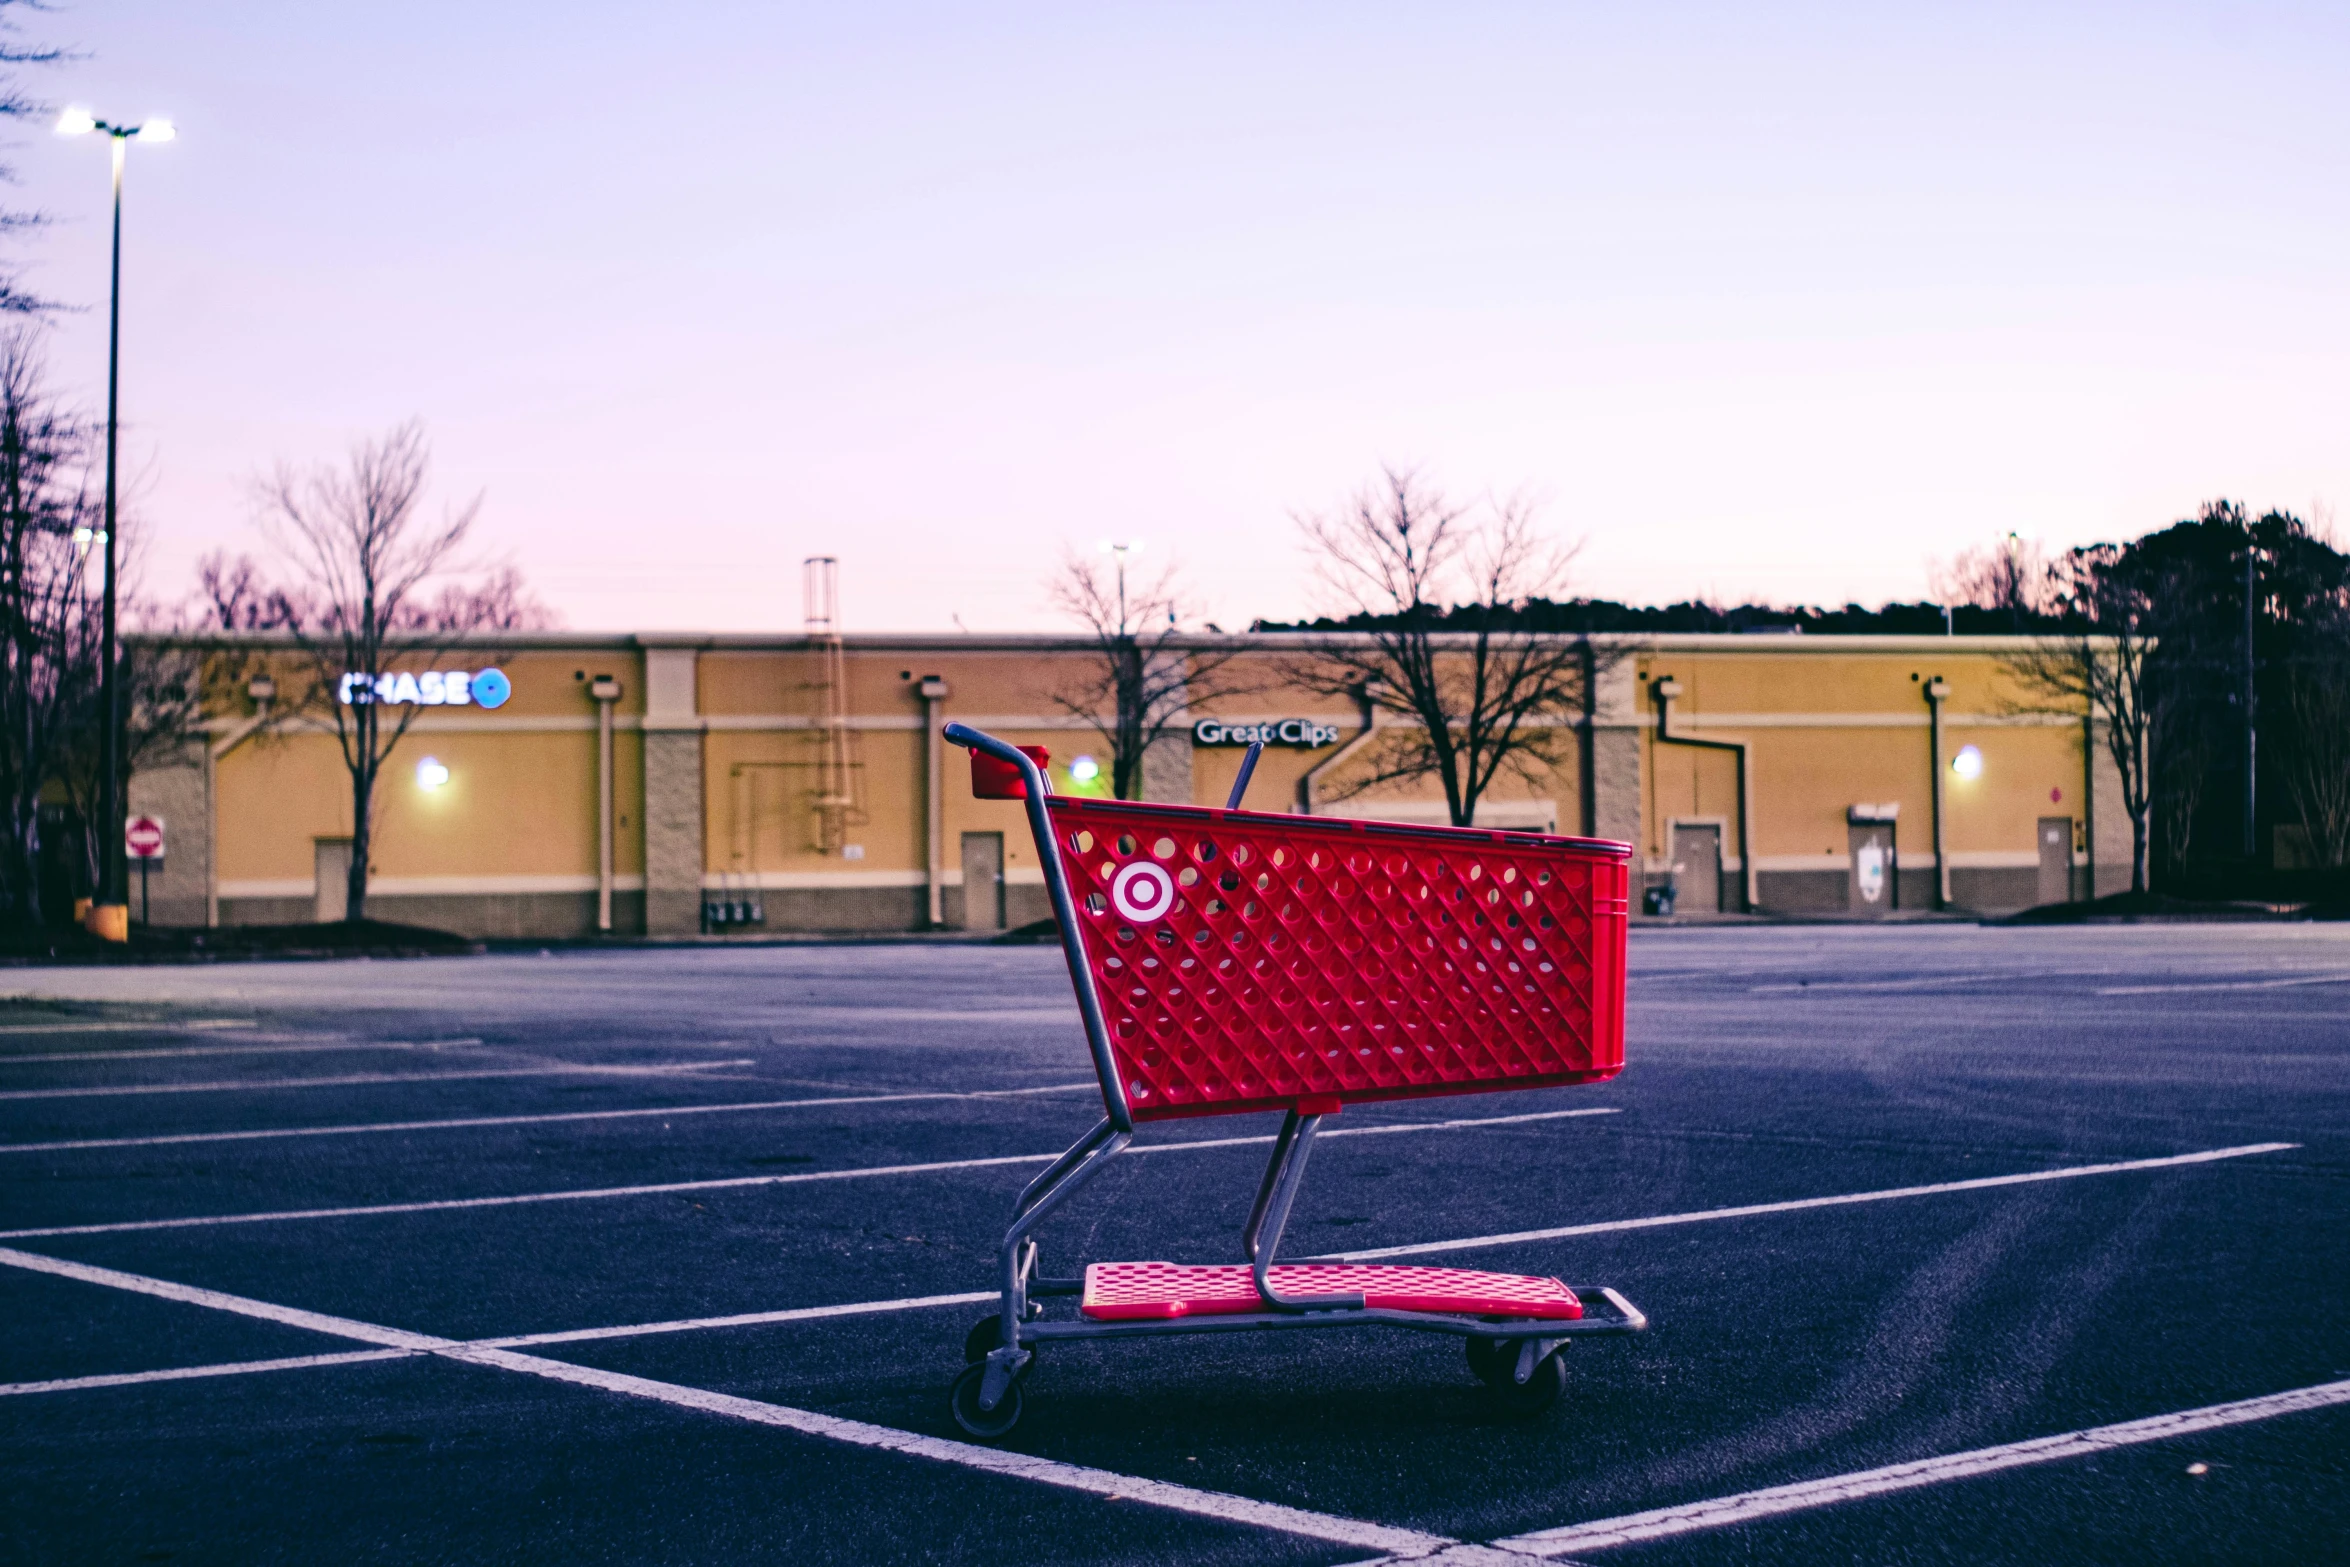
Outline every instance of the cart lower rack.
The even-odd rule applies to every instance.
[[[1543,1277],[1428,1266],[1274,1261],[1321,1121],[1348,1104],[1605,1081],[1621,1070],[1630,847],[1619,843],[1477,829],[1426,828],[1239,810],[1258,748],[1252,745],[1227,810],[1052,796],[1042,768],[1046,755],[952,723],[944,737],[971,750],[975,794],[1025,801],[1103,1096],[1105,1117],[1022,1192],[1000,1250],[1001,1307],[972,1328],[950,1402],[958,1426],[981,1439],[1005,1436],[1022,1414],[1024,1378],[1045,1342],[1194,1333],[1383,1326],[1462,1337],[1471,1369],[1511,1411],[1532,1414],[1552,1404],[1565,1384],[1560,1352],[1574,1337],[1642,1331],[1647,1319],[1617,1291]],[[1074,1277],[1042,1273],[1034,1231],[1155,1119],[1284,1110],[1236,1263],[1094,1262]],[[1075,1317],[1046,1319],[1045,1300],[1075,1297]]]

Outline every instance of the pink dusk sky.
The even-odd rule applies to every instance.
[[[803,556],[839,555],[851,630],[1047,627],[1041,579],[1063,547],[1131,537],[1183,565],[1206,615],[1231,625],[1312,607],[1289,513],[1335,503],[1385,462],[1415,465],[1459,494],[1528,491],[1580,554],[1577,588],[1603,597],[1843,602],[1925,597],[1928,561],[2012,530],[2055,546],[2146,531],[2221,495],[2328,517],[2350,482],[2350,10],[2320,6],[1049,6],[164,3],[88,0],[19,24],[82,58],[26,77],[36,95],[117,118],[172,115],[180,141],[130,150],[122,402],[154,593],[180,593],[206,549],[258,549],[249,481],[276,461],[313,462],[413,415],[430,429],[442,496],[483,496],[480,536],[578,629],[793,628]],[[77,306],[49,345],[59,382],[97,408],[104,393],[106,182],[103,148],[21,128],[16,199],[54,219],[17,250],[33,289]]]

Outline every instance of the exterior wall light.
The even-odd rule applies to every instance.
[[[1067,768],[1068,775],[1076,783],[1083,784],[1093,782],[1099,775],[1100,769],[1097,761],[1089,755],[1079,755],[1070,761]]]
[[[426,756],[417,763],[416,778],[418,787],[426,792],[437,791],[449,783],[451,775],[447,766],[434,757]]]
[[[1980,776],[1983,769],[1983,759],[1979,748],[1970,744],[1960,748],[1951,761],[1951,772],[1961,779],[1972,780]]]

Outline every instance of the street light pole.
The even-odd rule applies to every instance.
[[[104,501],[103,604],[101,641],[103,721],[99,837],[102,859],[98,905],[108,908],[123,906],[127,938],[127,890],[122,837],[121,764],[121,697],[118,678],[117,629],[117,462],[120,281],[123,179],[126,159],[124,138],[110,135],[112,200],[108,378]]]
[[[177,134],[170,121],[153,117],[134,127],[99,120],[86,110],[69,108],[60,116],[55,129],[63,137],[99,132],[108,136],[111,154],[112,235],[103,537],[103,588],[101,641],[102,732],[101,736],[98,838],[100,854],[99,885],[88,928],[106,940],[128,940],[127,873],[124,840],[122,710],[117,643],[117,473],[122,199],[128,140],[167,142]]]
[[[1117,630],[1121,636],[1128,631],[1127,616],[1126,570],[1128,554],[1139,551],[1144,546],[1138,541],[1105,541],[1102,547],[1104,551],[1113,555],[1116,561],[1118,604]]]

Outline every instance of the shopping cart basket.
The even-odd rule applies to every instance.
[[[1621,1070],[1630,847],[1619,843],[1480,829],[1432,828],[1238,810],[1259,747],[1251,746],[1227,810],[1051,795],[1041,764],[1048,756],[951,723],[944,738],[971,749],[975,794],[1024,800],[1101,1088],[1105,1117],[1022,1192],[1000,1250],[1001,1308],[972,1328],[950,1402],[958,1426],[981,1439],[1006,1435],[1022,1414],[1022,1381],[1044,1342],[1184,1333],[1384,1325],[1464,1337],[1471,1369],[1517,1414],[1548,1408],[1565,1384],[1560,1352],[1572,1337],[1641,1331],[1647,1319],[1614,1289],[1563,1285],[1558,1279],[1437,1267],[1273,1262],[1320,1122],[1347,1104],[1604,1081]],[[1045,1276],[1032,1232],[1153,1120],[1276,1110],[1286,1112],[1242,1239],[1241,1263],[1095,1262],[1077,1276]],[[1075,1319],[1044,1320],[1043,1298],[1078,1296]]]

